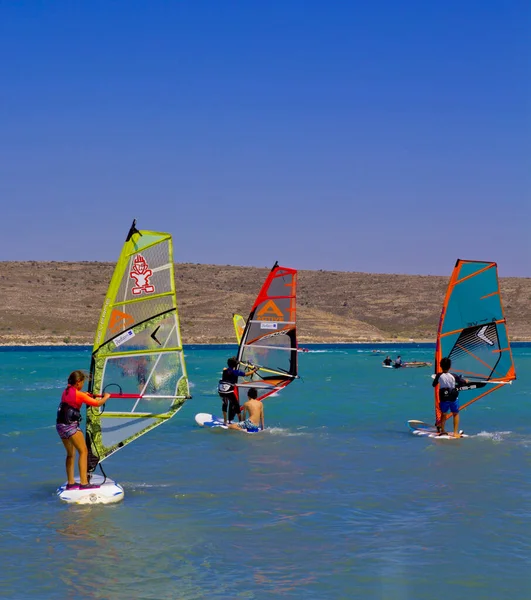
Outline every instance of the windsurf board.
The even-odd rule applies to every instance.
[[[205,413],[199,413],[195,415],[195,420],[197,424],[201,426],[212,427],[212,428],[216,427],[220,427],[225,429],[229,428],[224,424],[223,420],[211,414]]]
[[[92,475],[90,483],[99,487],[88,489],[80,489],[78,488],[66,489],[66,481],[62,486],[57,489],[57,496],[64,502],[75,504],[108,504],[120,502],[124,497],[124,491],[122,487],[113,480],[99,475]],[[79,478],[76,478],[76,482],[79,483]]]
[[[195,415],[195,420],[198,425],[213,428],[218,428],[226,430],[229,429],[227,425],[224,424],[223,419],[211,414],[207,413],[199,413]],[[259,433],[259,431],[249,431],[243,430],[247,433]]]
[[[453,432],[448,432],[443,435],[439,434],[436,427],[425,423],[421,421],[417,420],[409,420],[408,425],[410,429],[414,435],[427,437],[441,439],[461,439],[454,437]],[[465,438],[469,436],[460,431],[461,437]]]

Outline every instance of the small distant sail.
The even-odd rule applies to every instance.
[[[276,262],[260,291],[251,311],[241,338],[237,361],[242,365],[253,365],[259,367],[258,373],[238,384],[241,402],[246,400],[242,396],[243,388],[255,387],[258,391],[258,399],[261,400],[286,386],[298,377],[297,356],[296,311],[296,290],[297,270],[279,266]]]
[[[175,289],[172,239],[170,234],[148,231],[138,231],[133,222],[114,271],[103,306],[96,333],[92,355],[90,391],[95,394],[111,393],[111,397],[102,408],[92,407],[87,408],[86,440],[89,451],[89,470],[93,471],[99,462],[137,438],[172,417],[190,395],[180,330]]]
[[[238,314],[233,314],[233,323],[238,344],[240,344],[243,333],[245,329],[246,322],[243,316]]]
[[[461,410],[516,378],[514,365],[500,293],[496,263],[458,260],[451,276],[443,306],[438,329],[435,358],[435,372],[439,371],[440,358],[448,357],[452,360],[451,372],[459,374],[469,381],[469,385],[462,387],[460,396]],[[438,385],[435,390],[435,407],[437,420],[439,416]]]

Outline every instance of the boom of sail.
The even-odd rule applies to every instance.
[[[258,366],[258,372],[237,385],[241,394],[242,388],[256,387],[258,391],[258,399],[261,400],[285,387],[298,377],[296,318],[296,294],[297,270],[282,267],[275,263],[260,291],[247,320],[241,339],[237,359],[242,366]]]
[[[170,234],[150,231],[138,231],[133,222],[116,265],[105,299],[98,324],[92,353],[90,391],[97,396],[108,392],[112,395],[103,407],[88,407],[87,412],[86,439],[89,450],[89,470],[93,471],[100,462],[121,448],[174,416],[190,395],[181,337],[175,289],[172,239]]]
[[[458,374],[468,380],[468,385],[460,387],[461,410],[485,396],[499,389],[516,378],[514,365],[501,298],[496,263],[462,260],[457,260],[447,290],[438,327],[435,358],[435,373],[439,370],[440,359],[447,356],[452,360],[451,372]],[[435,390],[435,402],[436,420],[440,418],[437,386]]]

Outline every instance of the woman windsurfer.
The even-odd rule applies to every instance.
[[[81,391],[85,380],[85,375],[80,369],[69,374],[68,385],[64,391],[57,412],[56,429],[65,447],[67,455],[66,461],[67,484],[66,489],[90,489],[100,487],[88,484],[88,450],[83,433],[79,427],[81,416],[80,409],[84,403],[90,406],[100,406],[106,402],[111,394],[104,394],[101,398],[97,399]],[[78,461],[80,480],[79,484],[75,483],[74,472],[75,450],[79,455]]]

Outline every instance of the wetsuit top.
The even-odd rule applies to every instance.
[[[68,424],[81,421],[82,417],[80,411],[81,405],[86,404],[92,406],[99,406],[98,401],[87,394],[78,390],[74,387],[69,385],[64,391],[58,409],[56,422],[59,424]]]
[[[449,372],[445,373],[438,373],[432,382],[432,386],[436,387],[438,383],[441,389],[447,389],[451,390],[456,388],[456,386],[462,385],[466,384],[465,380],[460,376]]]
[[[230,383],[235,384],[238,382],[238,377],[245,377],[245,372],[236,369],[228,368],[223,369],[221,381]]]
[[[69,405],[74,408],[79,410],[84,403],[91,406],[99,406],[99,402],[95,399],[88,395],[88,394],[76,389],[75,387],[69,385],[64,391],[62,395],[61,402]]]
[[[437,374],[432,383],[432,387],[436,387],[439,383],[439,397],[440,401],[455,401],[458,399],[459,391],[456,386],[462,385],[466,385],[465,381],[461,376],[447,372]]]
[[[385,359],[384,359],[383,363],[388,366],[392,364],[392,359],[388,358],[387,358]]]
[[[245,376],[245,372],[235,369],[229,368],[224,368],[222,373],[222,377],[218,384],[218,393],[223,396],[231,395],[231,397],[235,395],[236,389],[236,385],[238,381],[238,377],[242,377]]]

